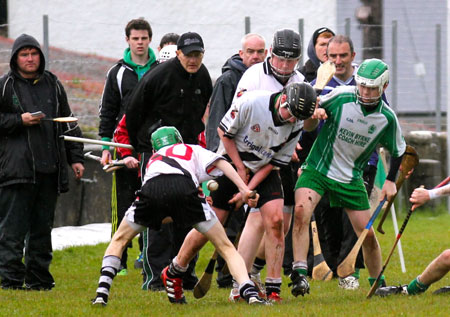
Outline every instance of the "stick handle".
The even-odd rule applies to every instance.
[[[365,228],[366,229],[370,229],[381,210],[383,206],[387,199],[386,196],[379,204],[378,206],[372,215],[370,219]]]
[[[385,233],[382,227],[385,220],[392,204],[405,179],[409,172],[415,168],[419,163],[419,157],[415,149],[411,146],[407,145],[405,152],[402,159],[401,165],[402,169],[398,178],[396,182],[396,186],[397,192],[389,201],[389,203],[383,214],[377,227],[377,231],[383,234]],[[382,162],[385,163],[385,158]]]

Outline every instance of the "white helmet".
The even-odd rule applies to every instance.
[[[172,58],[176,57],[176,55],[177,45],[167,45],[163,47],[159,53],[159,62],[161,63],[166,61]]]

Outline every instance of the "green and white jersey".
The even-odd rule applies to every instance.
[[[369,113],[358,103],[355,86],[339,86],[325,96],[321,96],[320,105],[326,110],[328,117],[316,140],[306,161],[306,166],[311,167],[330,178],[343,183],[349,183],[362,177],[362,172],[378,143],[386,148],[395,157],[399,157],[404,153],[406,146],[397,117],[385,102],[381,101],[375,111]]]

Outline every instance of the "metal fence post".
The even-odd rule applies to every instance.
[[[350,18],[346,18],[345,21],[345,35],[349,37],[350,37],[351,29],[351,20]]]
[[[391,108],[395,111],[397,110],[397,58],[397,20],[393,20],[392,23],[392,54],[391,77],[390,81],[392,86]]]
[[[298,28],[301,41],[301,48],[302,52],[298,65],[298,67],[302,67],[304,63],[304,59],[305,53],[306,52],[304,44],[305,44],[304,37],[304,19],[300,18],[298,21]]]
[[[249,34],[251,31],[250,17],[248,16],[246,16],[245,19],[245,34]]]
[[[49,68],[49,60],[50,62],[49,55],[49,38],[48,19],[48,15],[43,15],[43,52],[45,60],[45,69],[48,70]]]
[[[436,94],[435,92],[436,98],[436,130],[437,132],[441,132],[441,126],[442,128],[441,119],[441,52],[441,25],[437,23],[436,28],[436,79],[435,77],[436,83]]]

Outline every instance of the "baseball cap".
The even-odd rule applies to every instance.
[[[181,51],[186,55],[194,51],[197,51],[204,52],[204,46],[203,41],[201,37],[198,33],[192,32],[188,32],[181,35],[177,42],[177,49],[181,50]]]

